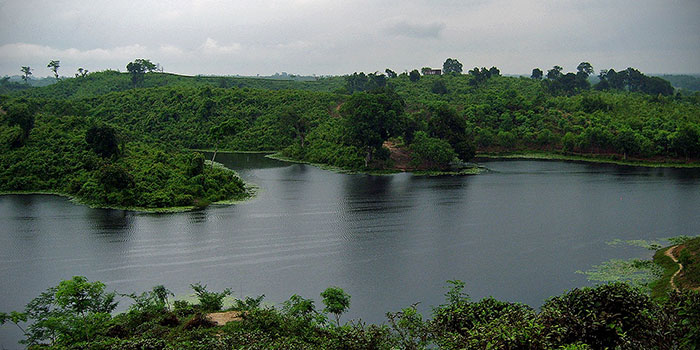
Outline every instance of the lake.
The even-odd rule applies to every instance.
[[[421,301],[420,309],[426,312],[442,302],[447,280],[460,279],[466,283],[466,291],[474,300],[489,296],[539,307],[546,298],[580,286],[591,285],[584,275],[575,273],[612,258],[651,257],[651,252],[642,248],[609,246],[606,242],[616,239],[654,239],[672,236],[700,234],[700,170],[628,167],[615,165],[525,160],[482,162],[491,171],[477,176],[424,177],[405,173],[383,176],[337,174],[308,165],[281,162],[256,154],[218,154],[217,160],[238,171],[244,179],[261,187],[255,199],[231,206],[212,206],[200,211],[169,214],[151,214],[88,208],[56,195],[0,195],[0,311],[18,310],[45,289],[75,275],[84,275],[122,293],[141,292],[161,283],[181,297],[190,293],[189,284],[201,281],[212,290],[233,289],[236,296],[265,294],[267,303],[278,304],[294,294],[317,299],[317,308],[322,309],[319,293],[329,286],[340,286],[352,296],[350,310],[343,319],[360,318],[369,322],[384,322],[386,313]],[[0,327],[0,348],[15,349],[18,333],[11,324]]]

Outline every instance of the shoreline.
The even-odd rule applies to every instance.
[[[458,171],[423,170],[407,171],[396,169],[378,169],[365,171],[342,168],[321,163],[317,163],[289,158],[282,155],[278,152],[266,155],[266,158],[292,163],[309,165],[317,167],[323,170],[327,170],[341,174],[356,175],[367,175],[378,176],[391,175],[403,173],[407,173],[416,176],[456,176],[477,175],[482,173],[486,170],[484,167],[480,166],[468,168]]]
[[[576,162],[595,163],[612,164],[626,166],[631,166],[653,168],[666,168],[691,169],[700,168],[700,162],[683,163],[675,162],[658,162],[639,160],[620,160],[595,156],[571,155],[566,155],[557,153],[543,152],[508,152],[504,153],[480,153],[476,154],[475,159],[519,159],[565,161]]]

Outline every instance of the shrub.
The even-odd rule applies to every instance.
[[[231,295],[232,291],[228,288],[221,292],[211,292],[207,290],[207,286],[196,283],[191,285],[191,287],[195,292],[200,304],[199,304],[202,310],[211,312],[220,311],[223,305],[223,301],[225,297]]]
[[[588,288],[575,289],[563,295],[552,298],[545,303],[539,316],[541,324],[549,331],[549,336],[559,340],[560,344],[568,344],[581,341],[596,348],[616,348],[629,349],[654,348],[660,345],[660,336],[664,331],[662,325],[655,321],[660,312],[660,308],[651,301],[650,297],[639,290],[624,283],[612,283],[593,288]]]

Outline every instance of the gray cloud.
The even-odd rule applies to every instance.
[[[438,38],[440,34],[446,27],[445,23],[441,23],[437,22],[425,24],[410,23],[406,21],[402,21],[388,26],[386,32],[393,35],[409,37],[410,38]]]
[[[580,61],[590,61],[596,69],[634,67],[649,73],[700,73],[700,20],[700,1],[610,0],[357,0],[163,0],[141,1],[81,0],[54,0],[49,4],[40,0],[0,0],[0,75],[20,74],[20,66],[31,65],[35,76],[51,75],[46,66],[50,60],[61,60],[60,74],[72,75],[79,66],[93,71],[124,68],[134,58],[148,58],[163,65],[166,71],[184,74],[270,74],[283,71],[300,74],[343,74],[358,71],[382,71],[387,67],[400,71],[427,66],[441,66],[446,57],[457,58],[466,67],[497,66],[505,73],[529,73],[533,67],[547,68],[556,64],[573,71]]]

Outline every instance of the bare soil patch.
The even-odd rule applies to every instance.
[[[393,168],[399,170],[404,171],[408,171],[412,169],[409,164],[411,160],[410,151],[404,148],[399,147],[394,143],[390,141],[385,141],[382,145],[390,151],[390,158],[394,164]]]
[[[205,316],[213,323],[217,326],[222,326],[230,322],[238,321],[242,321],[242,313],[238,311],[229,311],[225,312],[210,313]]]

